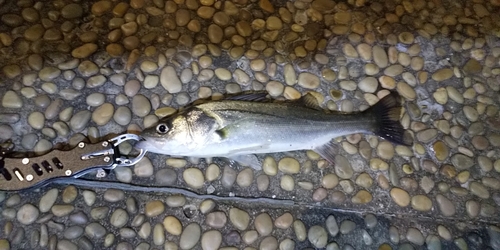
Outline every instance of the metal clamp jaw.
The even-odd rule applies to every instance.
[[[68,177],[77,178],[91,171],[99,168],[108,169],[112,169],[118,166],[130,166],[135,164],[143,158],[147,151],[141,150],[138,156],[131,159],[121,155],[118,149],[118,145],[123,142],[129,140],[134,140],[138,141],[142,138],[134,134],[124,134],[103,142],[91,144],[80,142],[77,147],[67,151],[54,150],[47,154],[32,158],[0,158],[0,190],[6,190],[10,191],[19,190],[41,186],[48,183],[55,178]]]

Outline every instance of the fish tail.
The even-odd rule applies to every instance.
[[[365,112],[369,113],[375,117],[375,126],[374,133],[379,136],[391,142],[398,144],[405,145],[409,145],[409,142],[405,141],[404,133],[405,131],[399,120],[402,107],[400,97],[397,92],[392,92],[383,98],[378,102],[365,111]]]

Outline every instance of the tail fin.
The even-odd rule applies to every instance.
[[[400,115],[402,106],[399,94],[396,92],[392,92],[383,98],[377,103],[369,108],[365,112],[369,113],[375,117],[376,121],[376,127],[374,131],[375,134],[391,142],[398,144],[405,145],[409,145],[409,141],[405,140],[404,133],[405,131],[399,120]]]

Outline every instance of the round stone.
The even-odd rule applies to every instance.
[[[354,173],[354,171],[349,161],[345,157],[341,155],[337,155],[335,158],[334,162],[336,163],[335,166],[335,172],[338,177],[342,179],[350,179]]]
[[[432,76],[432,79],[439,82],[442,81],[449,79],[453,76],[453,70],[448,68],[443,68],[445,69],[440,69],[435,72]]]
[[[412,197],[411,202],[412,208],[419,211],[430,211],[432,208],[432,202],[427,196],[423,195],[416,195]]]
[[[351,201],[355,204],[365,204],[371,202],[373,198],[371,194],[368,191],[364,190],[360,190],[352,197]]]
[[[45,195],[42,196],[39,203],[39,208],[40,212],[44,213],[50,211],[56,200],[58,195],[58,190],[54,188],[46,192]]]
[[[302,87],[309,89],[314,89],[318,88],[320,84],[320,80],[319,77],[310,73],[305,72],[298,75],[298,84]]]
[[[295,186],[294,179],[289,175],[284,175],[283,177],[282,175],[280,182],[280,186],[283,190],[288,191],[293,191],[293,190]]]
[[[130,122],[132,117],[132,113],[128,107],[121,106],[123,107],[118,107],[116,111],[113,116],[114,121],[118,124],[124,126],[128,125]]]
[[[204,232],[201,238],[201,245],[202,249],[207,250],[218,250],[222,242],[222,234],[218,231],[214,230],[211,230],[209,231]]]
[[[323,227],[318,225],[314,225],[309,229],[308,234],[308,240],[317,248],[322,248],[326,246],[328,239],[328,235],[326,231]]]
[[[332,173],[324,175],[321,182],[323,187],[327,189],[332,189],[337,186],[339,182],[339,178],[335,174]]]
[[[119,209],[121,208],[117,209],[111,214],[110,223],[112,225],[118,228],[120,228],[124,226],[128,221],[129,217],[127,213],[124,209]]]
[[[392,188],[390,192],[390,194],[394,202],[398,205],[402,207],[405,207],[409,205],[410,203],[410,198],[409,194],[405,190],[398,188]]]
[[[113,117],[114,107],[111,103],[104,103],[93,111],[92,114],[92,121],[96,123],[97,125],[102,126],[108,123],[111,119]]]
[[[235,228],[242,231],[246,230],[248,226],[250,221],[250,217],[248,213],[246,211],[236,208],[231,208],[229,212],[229,217],[231,222]]]
[[[444,196],[440,194],[439,194],[436,196],[436,200],[439,208],[441,212],[444,216],[452,216],[455,214],[456,210],[455,206],[454,205],[449,199]]]
[[[183,178],[184,180],[191,188],[198,189],[204,186],[204,177],[202,171],[197,168],[187,168],[183,173]]]
[[[38,130],[43,128],[45,121],[45,115],[40,112],[37,111],[32,113],[28,116],[28,124],[35,129],[39,129]]]
[[[250,187],[253,181],[254,174],[251,168],[245,168],[237,175],[236,182],[240,187]]]
[[[266,236],[268,235],[272,232],[273,228],[273,223],[271,217],[266,213],[261,213],[263,214],[259,214],[255,219],[254,225],[256,230],[258,231],[261,236]]]
[[[31,204],[24,204],[24,205],[20,207],[17,211],[17,213],[16,217],[19,222],[24,225],[28,225],[34,222],[35,222],[39,215],[39,211],[36,207]]]
[[[151,104],[150,100],[143,95],[139,95],[141,94],[134,96],[132,100],[132,113],[140,117],[143,117],[149,114],[151,110]]]
[[[201,235],[201,230],[200,226],[196,223],[189,223],[183,231],[180,237],[179,245],[181,249],[191,249],[197,244],[200,239]]]
[[[422,234],[418,229],[414,228],[409,228],[407,232],[406,237],[409,241],[417,245],[421,246],[425,243],[424,238]]]
[[[165,229],[169,234],[176,235],[181,235],[182,231],[182,225],[181,223],[176,217],[172,216],[167,216],[163,221],[163,225]]]
[[[11,108],[15,109],[22,108],[23,104],[23,102],[22,100],[17,93],[11,90],[7,90],[9,91],[6,91],[2,99],[2,106],[5,108]]]
[[[294,158],[286,157],[280,160],[278,164],[278,169],[283,172],[287,174],[294,174],[299,173],[300,169],[300,163],[296,160]]]
[[[361,90],[368,93],[373,93],[377,90],[378,86],[378,82],[376,78],[372,77],[366,77],[360,81],[358,85],[358,86],[360,89]]]
[[[162,201],[155,200],[147,203],[146,202],[145,208],[145,212],[146,216],[151,217],[153,217],[159,215],[164,212],[165,208],[165,206]]]
[[[149,177],[153,175],[154,171],[153,165],[149,159],[150,158],[144,157],[138,163],[134,165],[134,174],[139,177]]]
[[[91,112],[87,110],[84,110],[77,112],[71,119],[69,123],[69,124],[71,128],[74,132],[79,132],[83,130],[87,125],[91,118]]]

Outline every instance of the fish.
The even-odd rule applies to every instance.
[[[186,108],[174,115],[160,119],[156,126],[145,129],[140,134],[142,140],[135,144],[135,148],[145,150],[152,153],[168,155],[175,157],[211,158],[223,157],[258,170],[262,167],[256,155],[263,154],[304,150],[312,150],[334,165],[336,152],[335,138],[358,133],[375,135],[396,144],[410,145],[404,134],[405,130],[399,121],[402,109],[401,98],[397,92],[391,92],[375,104],[363,111],[349,113],[322,109],[313,95],[307,94],[295,101],[277,101],[267,98],[267,92],[246,93],[219,100],[199,103]]]

